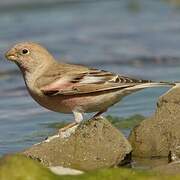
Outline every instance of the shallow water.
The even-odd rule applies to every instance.
[[[138,77],[146,79],[161,80],[180,80],[180,11],[175,7],[162,1],[152,0],[127,0],[118,1],[114,0],[112,1],[74,1],[74,3],[62,3],[39,6],[34,5],[10,7],[10,5],[5,8],[0,4],[0,56],[2,60],[0,63],[0,155],[7,153],[21,150],[45,138],[53,130],[48,128],[44,124],[66,120],[70,121],[72,116],[51,112],[41,107],[30,98],[24,86],[24,82],[15,65],[5,61],[3,54],[10,45],[17,42],[28,40],[40,42],[44,45],[54,54],[57,59],[65,57],[68,62],[89,65],[89,66]],[[108,114],[119,116],[128,116],[139,113],[148,116],[154,112],[157,98],[169,89],[165,88],[157,88],[142,91],[126,97],[121,103],[109,109]]]

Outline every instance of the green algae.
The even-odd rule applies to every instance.
[[[164,175],[148,171],[142,171],[130,169],[122,168],[116,168],[104,169],[95,171],[87,172],[81,175],[64,175],[60,176],[53,173],[48,169],[42,166],[40,163],[26,157],[22,155],[9,155],[0,159],[0,179],[3,180],[85,180],[83,179],[90,180],[143,180],[167,180],[171,179],[176,180],[180,179],[180,175],[173,176]]]
[[[19,155],[7,155],[0,159],[0,179],[3,180],[48,180],[50,179],[55,180],[59,179],[59,177],[51,172],[51,171],[41,165],[37,162],[27,158],[25,156]]]
[[[106,117],[116,128],[121,129],[130,129],[137,125],[143,120],[145,119],[145,117],[139,114],[136,114],[132,116],[126,118],[113,116],[109,115]]]
[[[105,117],[117,128],[120,129],[128,129],[132,128],[137,125],[143,120],[145,119],[145,117],[139,114],[136,114],[134,115],[126,118],[122,117],[113,116],[109,115]],[[59,129],[67,125],[68,123],[65,121],[60,122],[52,123],[45,125],[49,128]]]

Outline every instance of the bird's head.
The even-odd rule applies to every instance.
[[[19,43],[15,45],[9,50],[6,52],[5,57],[9,60],[15,62],[19,67],[25,71],[32,71],[32,72],[39,68],[43,67],[54,60],[51,54],[44,48],[38,44],[37,43],[27,42],[22,42],[24,43]]]

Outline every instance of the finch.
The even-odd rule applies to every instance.
[[[52,55],[43,47],[37,43],[29,42],[22,42],[24,43],[19,43],[13,46],[5,55],[7,59],[16,63],[22,73],[27,89],[34,100],[42,106],[52,111],[64,113],[73,113],[75,121],[63,129],[64,130],[75,125],[80,123],[83,119],[83,113],[97,112],[93,117],[99,116],[111,106],[117,103],[125,96],[142,89],[150,87],[163,86],[174,86],[176,83],[160,82],[155,82],[148,80],[136,79],[122,75],[118,75],[107,71],[94,69],[84,66],[64,63],[56,61]]]

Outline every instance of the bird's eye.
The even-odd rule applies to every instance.
[[[29,52],[29,50],[27,49],[23,49],[22,52],[22,54],[28,54]]]

